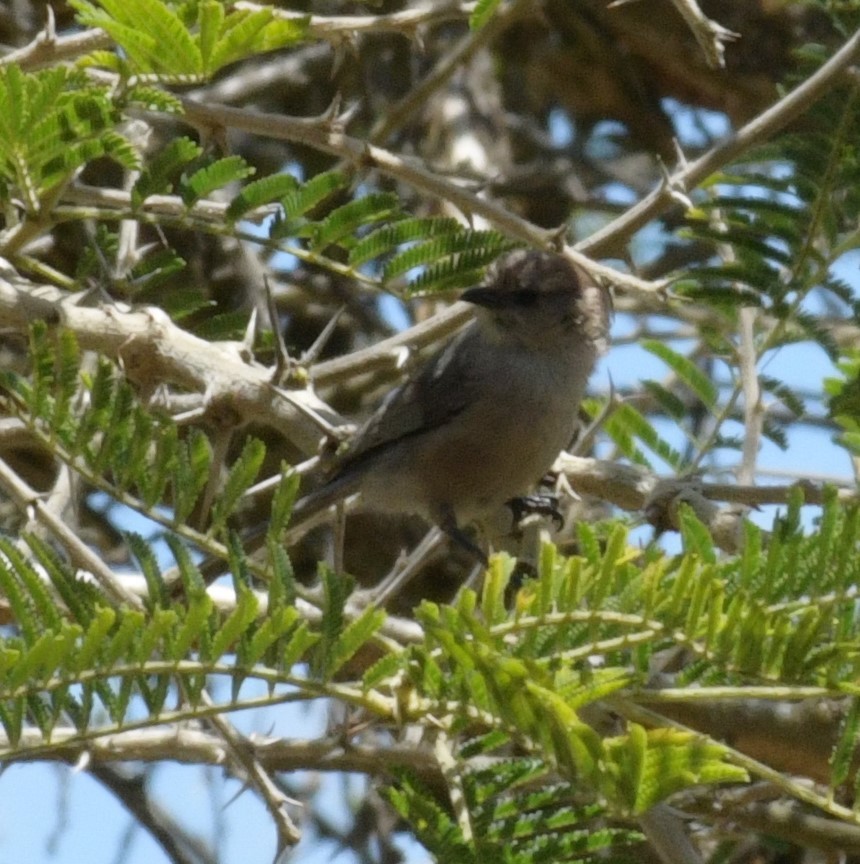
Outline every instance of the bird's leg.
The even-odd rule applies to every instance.
[[[450,506],[443,506],[440,510],[439,526],[442,530],[454,543],[477,559],[485,568],[489,563],[486,553],[458,526],[453,510]]]
[[[506,504],[511,510],[515,526],[519,525],[526,516],[536,514],[551,517],[559,530],[564,526],[564,518],[558,506],[558,497],[550,493],[531,494],[510,499]]]

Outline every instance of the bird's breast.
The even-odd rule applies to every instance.
[[[561,450],[569,443],[574,433],[584,384],[560,364],[554,366],[538,356],[531,366],[501,362],[485,392],[458,417],[458,422],[443,428],[417,458],[432,460],[433,469],[426,474],[425,490],[430,502],[452,505],[459,522],[468,521],[496,508],[511,498],[524,493],[548,470]]]

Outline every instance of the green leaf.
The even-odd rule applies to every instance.
[[[280,480],[274,494],[267,530],[268,537],[278,540],[283,529],[287,524],[291,514],[293,505],[297,497],[301,480],[299,475],[293,471],[287,463],[282,462],[280,468]]]
[[[247,164],[242,157],[234,155],[220,159],[195,171],[184,183],[181,190],[181,195],[186,206],[190,207],[197,201],[208,196],[214,191],[230,184],[238,182],[255,173],[255,168]]]
[[[41,629],[51,629],[56,630],[61,627],[64,616],[50,590],[50,585],[44,579],[44,574],[40,574],[29,562],[18,554],[8,555],[9,546],[1,546],[7,558],[7,562],[11,567],[15,577],[21,585],[25,593],[27,609],[33,611],[33,618]],[[45,542],[30,533],[21,536],[34,551],[45,549]]]
[[[290,45],[302,39],[307,31],[307,19],[289,21],[276,18],[272,8],[253,10],[234,9],[228,13],[219,29],[219,37],[206,58],[206,71],[210,76],[223,67],[257,53],[269,51]],[[207,22],[207,46],[212,43],[211,32],[213,23]],[[201,16],[211,14],[204,6],[201,10]]]
[[[226,215],[229,220],[235,222],[253,210],[279,200],[297,190],[300,184],[290,173],[280,173],[261,178],[245,185],[239,194],[234,197],[227,209]]]
[[[177,427],[170,423],[160,427],[154,452],[146,470],[139,476],[138,489],[145,507],[151,508],[164,500],[167,484],[174,475],[177,470],[179,440]]]
[[[126,101],[131,104],[139,104],[147,110],[170,114],[181,114],[183,110],[181,100],[176,96],[160,88],[141,83],[137,83],[129,88],[126,94]],[[118,60],[115,55],[104,52],[95,52],[91,56],[95,61],[93,65],[111,67],[111,61]]]
[[[132,205],[138,208],[148,196],[154,194],[165,194],[172,191],[183,168],[202,154],[202,148],[188,137],[178,137],[171,139],[160,152],[148,160],[146,168],[137,180],[132,190]]]
[[[330,655],[337,644],[345,625],[344,609],[352,589],[352,580],[344,574],[338,574],[321,562],[318,566],[318,571],[323,590],[323,606],[320,630],[322,639],[317,648],[312,666],[315,673],[322,674],[329,669],[332,661]]]
[[[225,6],[218,0],[204,0],[198,6],[199,48],[204,69],[211,75],[215,67],[212,60],[216,46],[222,34],[226,13]]]
[[[472,31],[477,30],[483,27],[492,16],[499,5],[500,0],[478,0],[469,18],[469,26]]]
[[[78,389],[80,354],[74,333],[70,330],[62,330],[59,335],[56,356],[56,375],[54,391],[54,407],[50,425],[51,434],[65,437],[61,434],[66,431],[67,424],[71,422],[72,401],[77,394]]]
[[[306,621],[301,621],[291,635],[287,644],[283,646],[280,659],[280,669],[289,670],[299,662],[306,660],[308,652],[316,645],[320,637],[309,629]]]
[[[616,803],[636,815],[643,813],[676,792],[696,784],[739,783],[748,782],[749,778],[745,770],[726,761],[728,749],[708,739],[690,733],[668,729],[654,729],[646,731],[636,724],[631,724],[631,732],[626,736],[606,740],[607,759],[617,763],[619,767],[608,772],[605,777],[619,777],[635,781],[625,789],[617,787],[613,790]],[[632,761],[639,761],[639,770],[628,770]]]
[[[362,686],[365,692],[379,687],[384,681],[392,681],[403,670],[404,656],[395,653],[385,655],[369,667],[362,676]]]
[[[639,344],[645,350],[661,359],[708,409],[713,411],[717,404],[718,392],[717,388],[710,378],[699,369],[694,362],[673,350],[664,342],[653,340],[642,340]]]
[[[116,622],[117,618],[117,612],[109,607],[101,607],[91,621],[83,636],[81,643],[78,649],[70,659],[68,670],[78,674],[92,668],[99,668],[99,658],[106,644],[108,637]]]
[[[47,574],[53,586],[57,591],[68,610],[71,618],[83,626],[87,626],[104,600],[98,589],[90,582],[80,580],[76,572],[59,555],[55,549],[36,536],[27,536],[27,542],[39,564]],[[13,562],[18,573],[24,571],[22,566],[7,549],[5,554]],[[46,617],[42,623],[42,627],[50,619]]]
[[[374,230],[360,240],[350,249],[349,262],[351,267],[356,268],[370,260],[392,252],[405,244],[420,240],[425,240],[435,237],[462,233],[465,229],[457,220],[449,217],[438,217],[434,218],[405,218]]]
[[[198,567],[195,563],[187,546],[175,535],[168,533],[164,539],[170,549],[176,563],[182,583],[185,596],[188,600],[194,600],[206,594],[207,586]]]
[[[341,206],[332,211],[314,230],[312,236],[312,248],[323,249],[332,244],[340,242],[347,248],[352,244],[344,239],[366,225],[385,220],[397,215],[399,204],[398,196],[388,193],[371,193]]]
[[[641,383],[643,388],[655,401],[661,410],[669,417],[677,422],[683,420],[689,413],[688,406],[678,396],[658,382],[646,378]]]
[[[106,88],[87,83],[80,73],[63,67],[25,74],[13,63],[0,69],[0,183],[7,194],[18,195],[30,213],[40,213],[44,197],[58,185],[67,181],[81,166],[106,155],[128,168],[138,167],[138,156],[128,141],[113,129],[119,119]]]
[[[633,444],[633,439],[638,439],[669,465],[677,470],[682,468],[684,459],[670,444],[660,437],[655,429],[642,414],[629,403],[619,405],[605,424],[605,429],[612,439],[624,450],[625,454],[634,461],[648,465],[641,453]]]
[[[126,532],[125,538],[140,567],[146,581],[148,594],[147,603],[149,608],[161,607],[166,608],[170,602],[169,591],[164,581],[151,546],[138,534],[131,532]]]
[[[473,231],[460,228],[449,233],[444,233],[445,222],[441,224],[438,233],[434,232],[425,240],[409,247],[395,255],[385,264],[383,280],[388,281],[401,274],[420,268],[431,269],[431,265],[437,265],[441,274],[449,272],[446,268],[477,270],[483,267],[512,245],[503,236],[494,231]],[[427,275],[424,280],[431,282],[438,280],[441,276]]]
[[[298,189],[286,195],[281,201],[285,215],[288,221],[303,215],[335,192],[345,187],[348,181],[343,172],[332,170],[315,176],[305,183]]]
[[[54,675],[74,641],[81,632],[79,625],[70,625],[59,632],[44,632],[21,654],[19,663],[11,671],[8,681],[10,688],[18,688],[25,684],[33,690],[37,684],[43,684]]]
[[[204,591],[190,598],[181,621],[171,639],[170,656],[178,661],[186,658],[195,646],[200,653],[203,660],[214,661],[220,659],[220,654],[205,650],[204,646],[211,647],[211,637],[210,628],[213,618],[214,603],[209,595]]]
[[[329,679],[335,676],[375,634],[385,621],[386,616],[384,610],[367,606],[360,614],[343,629],[327,653],[326,660],[326,666],[323,673],[325,678]]]
[[[710,564],[716,564],[717,556],[713,539],[708,529],[696,516],[692,508],[686,504],[682,504],[679,510],[680,530],[685,551]]]
[[[200,77],[204,70],[198,43],[178,15],[163,0],[95,0],[91,3],[84,0],[71,0],[82,22],[105,30],[123,50],[132,70],[139,73],[160,73],[176,76]]]
[[[205,435],[197,429],[191,429],[185,441],[179,442],[176,452],[175,473],[172,478],[174,515],[175,524],[185,523],[191,513],[208,479],[211,460],[211,448]]]
[[[30,566],[21,554],[10,541],[0,536],[0,550],[4,554],[0,559],[0,587],[12,614],[13,619],[19,628],[25,642],[29,644],[33,643],[41,629],[40,622],[35,614],[29,597],[16,577],[16,571],[20,571]]]
[[[502,622],[508,618],[508,613],[505,607],[505,595],[514,570],[515,560],[505,555],[494,555],[484,575],[481,598],[481,610],[485,621],[490,625]]]
[[[270,608],[278,608],[282,605],[288,605],[295,602],[297,592],[293,568],[286,550],[281,542],[277,538],[269,537],[267,543],[271,564],[271,573],[269,587],[269,600]]]
[[[465,840],[459,826],[446,809],[442,807],[437,798],[427,790],[417,781],[402,772],[397,772],[398,787],[385,790],[387,799],[397,813],[412,826],[418,840],[432,850],[437,861],[442,861],[446,864],[478,864],[482,860],[474,854]]]
[[[265,456],[265,446],[261,440],[249,437],[245,442],[242,452],[231,467],[228,475],[221,489],[212,509],[212,529],[216,530],[223,526],[239,502],[241,497],[254,481],[258,474]]]
[[[259,662],[265,653],[269,651],[272,645],[295,627],[301,616],[294,607],[287,607],[268,612],[264,621],[257,629],[249,641],[243,660],[246,665],[250,666]]]

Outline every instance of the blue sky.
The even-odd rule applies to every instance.
[[[147,833],[134,828],[134,822],[110,794],[88,775],[57,764],[13,764],[0,773],[0,864],[44,864],[87,861],[91,864],[160,864],[166,859]],[[158,802],[208,841],[219,840],[222,864],[272,860],[275,850],[272,823],[254,793],[246,791],[234,798],[240,787],[236,781],[221,782],[222,769],[169,765],[153,766],[150,780]],[[787,452],[764,441],[759,462],[762,469],[785,470],[803,465],[807,470],[851,480],[849,457],[831,441],[831,432],[798,425],[790,432]],[[327,724],[322,704],[307,710],[296,705],[231,715],[240,730],[302,738],[323,735]],[[613,349],[598,367],[593,380],[595,391],[606,392],[610,375],[617,388],[636,387],[644,377],[662,378],[667,370],[657,359],[633,345]],[[811,393],[820,392],[822,378],[834,373],[829,360],[819,348],[807,344],[783,348],[769,361],[771,373]],[[306,775],[296,780],[316,788],[315,797],[332,823],[347,828],[350,816],[346,802],[360,795],[366,779]],[[728,129],[725,118],[712,112],[695,112],[676,104],[674,111],[679,130],[689,143],[704,143],[707,136],[718,137]],[[291,859],[306,864],[352,864],[354,857],[346,853],[336,855],[333,845],[308,836]],[[840,275],[856,288],[859,284],[860,255],[851,255],[840,263]],[[558,112],[552,117],[551,132],[561,147],[574,132]],[[383,301],[392,324],[402,326],[407,321],[398,302],[387,297]],[[420,847],[403,837],[411,863],[427,860]],[[634,243],[633,256],[649,254],[647,233]],[[769,526],[775,508],[766,508],[752,518]],[[614,327],[617,335],[628,331],[631,321],[619,315]],[[139,520],[125,526],[144,531]],[[649,529],[641,529],[639,541],[647,539]],[[626,193],[620,187],[615,192],[621,201]]]

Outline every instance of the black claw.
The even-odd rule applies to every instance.
[[[558,506],[558,500],[557,496],[545,493],[515,497],[507,502],[511,510],[515,524],[518,525],[527,516],[535,513],[544,516],[549,516],[555,524],[558,531],[564,526],[564,517]]]

